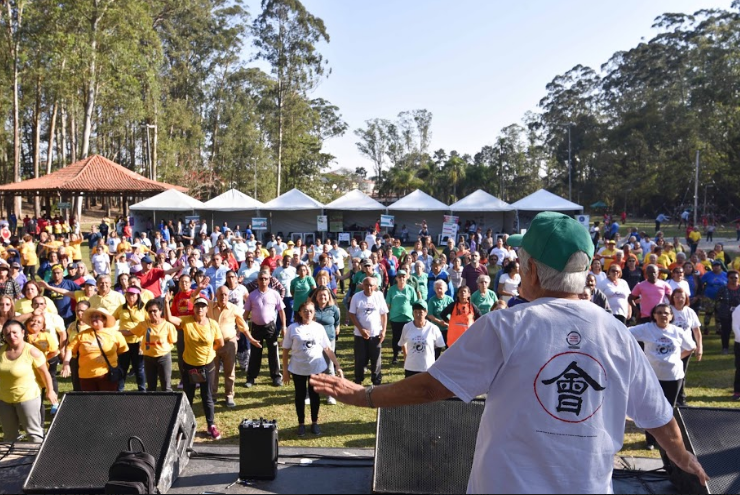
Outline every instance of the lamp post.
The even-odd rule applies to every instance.
[[[568,196],[568,200],[572,202],[572,164],[571,131],[571,127],[575,125],[572,121],[565,124],[561,124],[561,126],[567,126],[568,132],[568,183],[569,189]]]

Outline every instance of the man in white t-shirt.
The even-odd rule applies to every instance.
[[[508,257],[508,251],[504,248],[503,243],[503,239],[499,236],[496,241],[496,246],[490,251],[489,255],[496,255],[498,260],[497,263],[500,266],[502,266],[503,260]]]
[[[362,292],[357,292],[352,298],[349,310],[349,317],[354,326],[354,348],[355,384],[361,384],[364,380],[366,363],[370,360],[371,378],[373,385],[378,385],[382,382],[381,359],[381,346],[386,334],[388,307],[382,294],[379,290],[377,278],[368,276],[362,281]]]
[[[590,302],[577,300],[584,286],[594,248],[587,230],[572,218],[559,213],[545,212],[536,215],[526,234],[510,236],[507,244],[519,248],[523,297],[531,302],[500,311],[493,311],[476,321],[440,358],[428,371],[386,386],[365,388],[333,377],[313,375],[310,382],[318,393],[329,393],[342,402],[369,407],[390,407],[436,401],[456,396],[467,402],[484,393],[488,395],[479,430],[468,488],[469,493],[611,493],[613,461],[623,442],[626,416],[655,436],[670,458],[682,470],[697,475],[703,485],[708,478],[695,456],[686,450],[671,408],[653,371],[638,344],[622,323]]]

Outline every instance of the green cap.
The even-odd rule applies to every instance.
[[[416,300],[412,305],[412,310],[415,309],[419,309],[428,310],[428,307],[426,301],[422,300]]]
[[[573,218],[557,212],[542,212],[535,216],[531,223],[528,231],[524,234],[510,235],[506,241],[508,245],[515,247],[523,247],[531,257],[548,266],[562,272],[572,254],[581,251],[587,254],[590,262],[594,252],[594,245],[586,228]],[[589,265],[583,267],[584,272]]]

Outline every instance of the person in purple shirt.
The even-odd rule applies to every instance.
[[[471,293],[477,290],[477,280],[480,275],[488,275],[488,269],[480,263],[480,252],[474,251],[471,256],[471,261],[463,268],[462,275],[464,284],[471,289]]]
[[[276,323],[276,317],[279,317],[284,332],[286,325],[286,319],[282,297],[277,291],[269,287],[271,276],[269,270],[261,270],[257,278],[258,288],[251,292],[245,302],[245,320],[251,317],[252,326],[251,331],[253,338],[258,341],[262,347],[253,346],[248,365],[246,387],[252,387],[260,371],[262,358],[262,350],[267,349],[269,367],[273,385],[279,387],[283,384],[278,355],[278,342],[279,332]]]

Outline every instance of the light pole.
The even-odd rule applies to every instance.
[[[571,133],[571,127],[575,125],[572,121],[565,124],[560,124],[563,126],[567,126],[568,132],[568,183],[569,189],[568,200],[572,202],[572,168]]]

